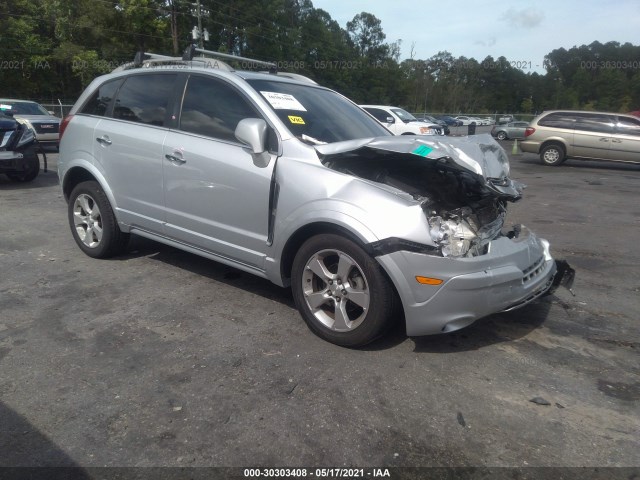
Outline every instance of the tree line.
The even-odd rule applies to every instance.
[[[201,25],[210,34],[204,48],[275,62],[281,69],[309,76],[321,84],[337,90],[357,102],[399,105],[415,112],[533,113],[552,108],[628,111],[640,109],[640,47],[629,43],[608,42],[555,49],[545,56],[545,74],[526,72],[534,66],[515,64],[503,57],[479,59],[456,57],[443,50],[427,59],[400,59],[401,40],[388,42],[378,17],[368,12],[359,13],[342,28],[326,11],[314,7],[311,0],[199,0]],[[0,76],[1,96],[36,99],[46,103],[57,101],[73,102],[92,79],[132,59],[137,50],[177,55],[192,42],[191,31],[197,23],[197,1],[173,0],[5,0],[0,7]]]

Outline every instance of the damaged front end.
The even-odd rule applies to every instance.
[[[325,166],[338,171],[391,187],[410,195],[423,209],[429,225],[429,238],[427,242],[438,248],[441,255],[447,257],[471,257],[485,254],[491,241],[502,235],[502,230],[506,217],[507,203],[520,200],[524,186],[510,179],[508,159],[503,149],[488,134],[461,138],[394,137],[316,147]]]
[[[0,107],[0,174],[6,174],[11,180],[23,182],[33,180],[37,175],[39,171],[39,160],[36,150],[36,139],[34,131],[27,125],[16,120],[10,115],[3,113]]]

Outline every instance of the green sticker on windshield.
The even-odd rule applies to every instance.
[[[434,149],[422,144],[410,153],[425,157]]]

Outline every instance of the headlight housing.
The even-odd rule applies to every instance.
[[[472,244],[477,238],[476,234],[465,219],[453,220],[446,220],[439,216],[435,216],[428,219],[430,227],[430,236],[435,243],[440,246],[441,250],[443,256],[461,257],[466,255],[469,251]]]
[[[420,134],[425,135],[435,135],[438,133],[437,132],[434,128],[430,127],[419,127]]]
[[[22,132],[21,136],[18,141],[16,147],[20,147],[25,145],[35,140],[35,133],[28,125],[24,124],[22,126]]]

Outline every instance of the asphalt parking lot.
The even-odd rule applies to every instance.
[[[566,289],[517,311],[491,316],[462,331],[442,336],[407,338],[400,328],[363,350],[348,350],[320,340],[309,331],[295,309],[290,292],[240,271],[139,238],[134,239],[127,255],[111,260],[94,260],[81,253],[72,239],[55,169],[57,154],[49,154],[49,170],[30,184],[15,184],[0,175],[0,466],[363,466],[640,466],[640,250],[640,166],[569,160],[559,168],[543,167],[535,155],[512,156],[512,177],[528,185],[524,199],[510,208],[509,222],[524,224],[550,241],[555,257],[566,258],[577,271],[574,298]]]

